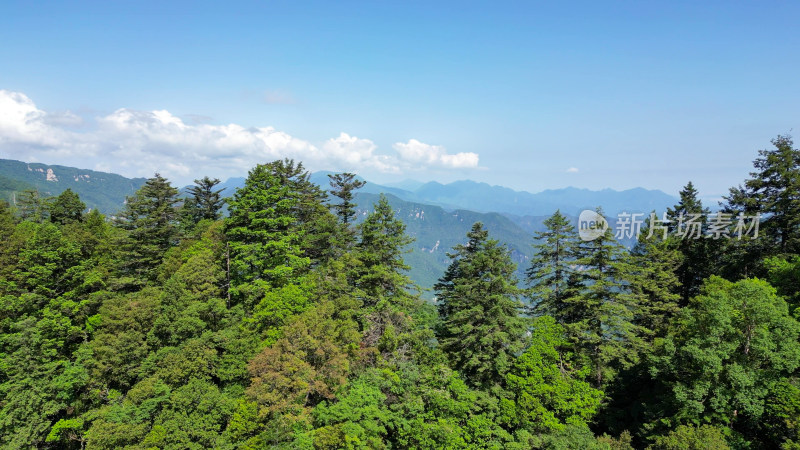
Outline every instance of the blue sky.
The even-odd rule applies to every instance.
[[[796,32],[800,2],[583,2],[551,4],[484,2],[251,2],[105,2],[2,2],[0,10],[0,157],[80,166],[142,176],[157,170],[182,183],[207,173],[221,178],[245,174],[250,165],[288,155],[303,160],[312,169],[351,170],[380,182],[408,178],[446,182],[465,178],[532,191],[568,186],[623,189],[639,186],[675,193],[691,179],[708,199],[718,197],[747,176],[758,149],[769,147],[771,138],[800,129],[800,33]]]

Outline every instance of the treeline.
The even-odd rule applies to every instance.
[[[328,193],[310,182],[303,165],[287,159],[254,167],[242,187],[226,199],[214,179],[199,179],[184,198],[163,176],[153,176],[113,219],[90,210],[69,190],[50,200],[29,192],[17,208],[0,201],[0,443],[5,448],[284,448],[288,449],[389,448],[577,448],[583,449],[800,448],[800,322],[800,153],[788,137],[777,137],[773,149],[761,151],[750,179],[731,191],[722,214],[762,214],[759,237],[736,239],[731,228],[723,239],[692,239],[682,227],[687,216],[702,217],[701,229],[712,226],[691,182],[681,193],[680,202],[667,212],[666,232],[645,229],[631,252],[620,246],[610,230],[593,241],[583,241],[566,218],[557,211],[531,240],[537,251],[521,284],[507,248],[477,223],[450,255],[451,265],[435,287],[436,303],[422,301],[402,259],[411,241],[384,197],[357,222],[353,192],[363,185],[351,174],[334,175]]]

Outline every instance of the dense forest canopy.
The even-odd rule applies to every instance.
[[[610,229],[592,241],[581,240],[574,226],[558,210],[530,240],[536,252],[521,281],[507,247],[477,222],[450,255],[450,267],[435,286],[436,302],[424,301],[408,276],[404,257],[411,239],[383,196],[364,219],[356,222],[353,195],[364,184],[350,173],[331,175],[330,195],[312,182],[300,161],[279,160],[252,168],[242,189],[223,193],[212,178],[198,179],[186,198],[161,175],[150,177],[114,218],[89,210],[73,190],[47,199],[34,190],[24,193],[16,209],[0,201],[0,444],[5,448],[311,448],[510,448],[685,449],[696,448],[800,448],[800,152],[789,137],[779,135],[771,149],[760,151],[749,179],[729,191],[722,213],[761,215],[759,237],[733,238],[733,221],[721,239],[691,238],[681,231],[682,217],[708,214],[691,182],[668,213],[669,233],[643,231],[632,251],[620,246]],[[701,231],[715,225],[703,218]]]

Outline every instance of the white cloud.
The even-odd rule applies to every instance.
[[[395,161],[390,157],[386,155],[377,155],[374,153],[377,147],[370,139],[361,139],[343,132],[338,137],[327,140],[323,146],[326,156],[335,165],[337,161],[347,165],[341,170],[347,170],[346,167],[370,167],[386,173],[399,173],[400,169]]]
[[[11,142],[15,142],[38,147],[46,147],[55,146],[65,140],[70,140],[67,132],[57,127],[58,120],[53,121],[51,116],[36,107],[33,101],[21,93],[0,90],[0,145]]]
[[[567,173],[578,173],[579,171],[579,169],[575,167],[571,167],[566,170]]]
[[[392,146],[398,153],[403,161],[414,164],[419,164],[450,168],[474,168],[478,167],[479,155],[471,152],[464,152],[453,154],[448,154],[445,148],[441,146],[427,144],[411,138],[407,143],[396,143]]]
[[[128,176],[150,176],[157,171],[179,183],[185,183],[204,175],[219,177],[242,176],[254,165],[286,157],[298,160],[311,170],[372,171],[399,173],[404,169],[426,165],[448,168],[477,167],[478,155],[474,153],[448,154],[443,147],[428,145],[413,139],[405,144],[399,143],[394,146],[400,157],[379,154],[377,145],[373,141],[343,133],[322,143],[321,147],[271,127],[248,128],[237,124],[215,125],[192,120],[188,123],[166,110],[142,111],[123,108],[85,123],[81,117],[69,111],[51,113],[38,109],[32,100],[21,93],[0,90],[0,157],[84,167],[116,172]]]

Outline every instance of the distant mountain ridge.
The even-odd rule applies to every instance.
[[[406,256],[412,280],[424,288],[430,288],[444,272],[450,261],[447,254],[453,246],[466,241],[466,234],[474,222],[483,222],[493,238],[508,246],[518,267],[517,275],[521,280],[533,253],[533,233],[543,229],[543,221],[558,208],[575,223],[580,210],[601,206],[610,214],[625,210],[630,212],[661,211],[678,200],[661,192],[639,188],[623,191],[605,190],[599,191],[571,188],[544,191],[536,194],[470,181],[460,181],[447,184],[406,181],[394,186],[385,186],[369,182],[356,193],[358,220],[362,220],[372,209],[380,194],[386,194],[396,214],[406,225],[408,234],[415,239]],[[143,178],[130,179],[120,175],[61,166],[6,160],[0,160],[0,196],[11,199],[24,189],[37,189],[45,195],[55,195],[69,188],[78,193],[87,205],[107,214],[116,214],[124,205],[125,197],[131,195],[147,181]],[[236,190],[244,185],[245,177],[227,179],[217,187],[225,189],[223,196],[233,196]],[[311,173],[311,181],[325,189],[329,188],[328,172]],[[429,291],[423,296],[431,298],[433,294]]]
[[[599,206],[609,213],[626,212],[648,212],[655,209],[660,211],[676,203],[678,199],[661,191],[637,188],[620,191],[609,189],[595,191],[571,187],[560,189],[550,189],[537,193],[533,193],[466,180],[445,184],[433,182],[426,183],[411,191],[406,191],[396,188],[388,188],[405,200],[422,202],[457,208],[465,208],[480,212],[496,212],[524,216],[533,216],[550,215],[558,209],[568,215],[578,215],[583,209],[593,209]]]
[[[678,202],[678,198],[657,190],[649,190],[640,187],[621,191],[606,189],[597,191],[572,187],[560,189],[550,189],[537,193],[518,191],[505,187],[467,180],[458,181],[447,184],[435,182],[420,183],[408,180],[392,185],[382,185],[364,180],[368,183],[359,191],[363,193],[380,193],[391,194],[403,200],[407,201],[439,206],[449,210],[463,209],[483,213],[494,212],[504,214],[512,218],[530,216],[550,216],[557,210],[571,216],[578,216],[582,210],[602,207],[605,212],[612,215],[622,212],[649,212],[655,210],[660,213]],[[310,180],[326,189],[330,186],[327,175],[334,172],[320,171],[311,174]],[[233,191],[244,184],[244,178],[231,178],[222,185]]]
[[[117,174],[57,165],[50,165],[39,163],[30,163],[14,160],[0,159],[0,197],[14,204],[17,195],[27,189],[35,189],[45,196],[55,196],[68,189],[78,193],[88,207],[97,209],[106,214],[116,214],[124,205],[126,196],[133,195],[145,182],[146,178],[127,178]]]

